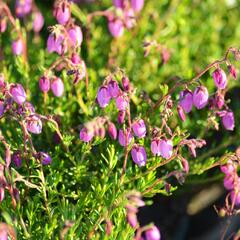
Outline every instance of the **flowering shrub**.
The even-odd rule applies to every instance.
[[[77,1],[57,0],[45,6],[41,1],[28,0],[0,1],[0,59],[0,116],[1,120],[0,139],[0,197],[2,214],[0,228],[0,239],[27,239],[112,239],[159,240],[165,238],[161,226],[152,221],[146,224],[141,223],[138,214],[142,207],[151,204],[149,200],[157,194],[171,197],[178,188],[185,188],[184,182],[190,184],[196,180],[209,182],[216,178],[227,191],[224,205],[215,206],[216,213],[221,217],[231,217],[239,214],[240,196],[238,124],[238,98],[231,91],[238,86],[238,63],[240,52],[237,47],[230,47],[230,43],[208,39],[205,29],[195,29],[197,22],[188,23],[185,18],[192,19],[179,10],[174,17],[169,17],[177,8],[192,9],[185,3],[132,0],[94,1]],[[199,5],[205,10],[193,8],[193,15],[215,11],[221,16],[227,16],[235,23],[234,11],[229,14],[208,1]],[[223,28],[222,38],[228,36],[224,31],[225,24],[231,30],[238,27],[219,21]],[[196,48],[186,36],[193,38],[200,47]],[[213,30],[216,26],[207,20],[207,26]],[[201,41],[199,36],[206,36],[206,40]],[[196,36],[187,35],[192,31]],[[233,233],[236,239],[239,233]]]

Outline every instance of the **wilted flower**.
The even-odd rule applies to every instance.
[[[218,109],[221,109],[224,105],[224,95],[220,93],[217,93],[217,94],[215,98],[215,103]]]
[[[160,240],[161,238],[160,232],[158,228],[157,228],[155,225],[151,227],[147,230],[146,230],[145,234],[146,238],[146,240]]]
[[[147,157],[146,152],[144,147],[136,144],[132,147],[131,151],[131,155],[134,162],[140,167],[145,166],[146,164]]]
[[[42,131],[42,122],[40,118],[38,116],[32,115],[33,116],[28,117],[26,121],[26,126],[28,131],[35,134],[40,134]]]
[[[193,102],[193,95],[191,91],[186,89],[187,90],[182,91],[180,94],[179,104],[186,113],[188,113],[192,110]]]
[[[64,84],[62,80],[60,78],[56,77],[56,79],[55,77],[51,83],[51,89],[53,93],[56,97],[61,97],[63,95],[64,89]]]
[[[17,168],[20,168],[22,164],[22,160],[21,153],[20,151],[17,151],[13,153],[12,158],[13,161]]]
[[[12,42],[12,51],[14,55],[21,55],[23,53],[24,45],[21,39],[19,37],[19,39]]]
[[[119,133],[118,140],[120,145],[123,146],[127,146],[131,143],[132,139],[131,129],[130,131],[130,129],[126,129],[125,131],[121,129],[120,128]]]
[[[86,128],[85,127],[81,129],[80,134],[80,139],[84,142],[90,142],[92,139],[94,135],[92,131],[90,131]]]
[[[109,93],[108,88],[107,86],[103,86],[99,88],[97,95],[97,101],[101,108],[105,108],[109,103],[109,102],[111,99],[111,97]]]
[[[193,103],[197,109],[201,109],[205,107],[206,106],[208,102],[208,98],[209,96],[207,88],[203,86],[200,86],[196,88],[193,95]]]
[[[221,68],[217,68],[213,73],[212,75],[214,80],[214,82],[217,88],[222,89],[226,88],[227,82],[227,77],[225,73]]]
[[[26,94],[24,88],[23,89],[22,85],[18,84],[16,84],[10,87],[10,93],[13,99],[16,103],[20,105],[24,103],[26,100]]]
[[[146,128],[144,120],[140,119],[139,119],[135,121],[132,125],[133,130],[135,135],[140,138],[141,138],[145,137],[146,133]]]
[[[39,11],[38,11],[34,13],[33,16],[33,31],[36,33],[40,32],[44,24],[44,18],[41,12]]]

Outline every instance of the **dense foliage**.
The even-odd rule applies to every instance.
[[[240,2],[227,0],[214,1],[210,0],[174,0],[170,1],[146,0],[143,6],[137,6],[141,1],[66,1],[0,0],[0,162],[0,199],[1,217],[0,234],[7,239],[6,234],[15,239],[142,239],[151,240],[165,238],[160,226],[155,227],[154,222],[140,227],[137,217],[138,208],[152,203],[151,198],[157,194],[170,197],[176,193],[183,194],[190,190],[186,186],[212,182],[223,183],[227,191],[225,206],[216,206],[216,213],[223,217],[239,214],[240,188],[238,173],[239,157],[239,81],[238,77],[240,25],[238,18]]]

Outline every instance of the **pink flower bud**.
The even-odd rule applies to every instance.
[[[179,104],[186,113],[188,113],[192,110],[193,102],[193,96],[192,92],[186,89],[187,90],[182,91],[180,94]]]
[[[55,17],[59,24],[64,25],[68,22],[71,16],[71,13],[70,8],[68,4],[65,4],[65,2],[63,2],[57,6],[55,6],[53,13],[54,17]]]
[[[52,160],[50,156],[46,153],[44,152],[40,152],[39,155],[42,165],[47,165],[51,164]]]
[[[205,107],[206,106],[208,102],[208,98],[209,96],[207,88],[203,86],[200,86],[196,88],[193,95],[193,103],[197,109],[201,109]]]
[[[84,128],[81,129],[80,134],[80,139],[84,142],[90,142],[92,140],[93,136],[94,136],[92,131],[86,130],[88,129],[84,127]]]
[[[161,238],[160,232],[158,228],[154,225],[145,232],[146,240],[160,240]]]
[[[53,34],[50,34],[47,40],[47,48],[49,53],[56,52],[60,55],[64,55],[62,54],[66,53],[67,49],[65,45],[66,44],[64,40],[64,36],[60,34],[61,35],[56,36],[52,33]]]
[[[127,211],[127,220],[131,227],[134,228],[137,226],[138,222],[137,216],[135,212],[131,211]]]
[[[122,84],[123,88],[125,91],[129,91],[130,87],[130,82],[128,78],[126,77],[122,77]]]
[[[118,110],[122,111],[125,111],[129,106],[129,100],[127,96],[123,94],[119,95],[116,99],[116,105],[118,109]]]
[[[45,93],[47,93],[50,89],[50,81],[48,77],[44,76],[42,76],[39,81],[39,86],[41,91]]]
[[[184,158],[181,158],[181,162],[184,170],[186,173],[189,173],[189,165],[188,161]]]
[[[22,85],[18,84],[14,84],[16,85],[11,86],[10,91],[10,93],[13,99],[16,103],[20,105],[24,103],[26,100],[26,94],[24,88],[23,89]]]
[[[237,78],[237,72],[234,66],[233,65],[229,65],[228,68],[229,72],[236,81]]]
[[[40,32],[44,24],[44,18],[41,12],[39,11],[38,11],[34,13],[33,18],[33,31],[36,33]]]
[[[179,104],[177,107],[177,111],[179,116],[182,121],[185,121],[186,119],[186,117],[183,109]]]
[[[142,138],[146,136],[146,127],[144,121],[145,120],[140,119],[136,121],[132,124],[132,126],[134,133],[137,137]]]
[[[147,157],[146,152],[144,147],[139,145],[134,145],[131,150],[131,155],[134,162],[140,167],[145,166],[146,164]]]
[[[60,78],[56,77],[56,79],[55,77],[51,84],[51,89],[53,93],[56,97],[61,97],[63,94],[64,90],[64,86],[63,82]]]
[[[22,166],[22,162],[21,153],[20,151],[17,151],[13,153],[12,158],[13,161],[17,168],[20,168]]]
[[[215,103],[218,109],[221,109],[224,105],[224,98],[223,94],[219,93],[218,93],[215,98]]]
[[[4,18],[0,18],[0,33],[4,33],[6,31],[7,27],[7,20],[4,16]]]
[[[131,0],[131,8],[136,12],[140,12],[142,9],[144,5],[144,0]]]
[[[124,146],[128,146],[131,142],[133,137],[132,136],[131,131],[130,129],[126,129],[125,131],[121,129],[120,128],[119,133],[118,140],[120,145],[126,147]]]
[[[97,101],[101,108],[105,108],[109,103],[110,99],[111,101],[111,95],[110,97],[109,91],[107,87],[108,86],[103,86],[99,88],[97,95]]]
[[[226,129],[232,131],[233,131],[233,130],[235,126],[234,116],[233,112],[229,111],[226,111],[224,115],[223,115],[221,119],[222,121],[222,123],[225,128]]]
[[[71,57],[71,60],[73,64],[80,64],[81,60],[80,56],[78,54],[74,53],[73,53]]]
[[[5,197],[5,191],[4,187],[0,187],[0,201],[1,203],[4,199]],[[4,239],[3,237],[4,240],[6,239],[7,240],[7,238]],[[1,237],[1,234],[0,236]],[[2,238],[0,238],[0,239],[1,239]]]
[[[12,51],[14,55],[21,55],[23,52],[23,47],[24,49],[23,43],[21,39],[19,39],[17,40],[12,42]]]
[[[123,124],[124,123],[125,115],[125,111],[119,111],[118,116],[118,122],[119,124]]]
[[[113,80],[111,80],[110,82],[109,80],[108,87],[109,93],[112,98],[116,98],[118,96],[119,92],[119,87],[117,82]]]
[[[113,37],[117,38],[123,35],[124,29],[124,27],[122,21],[119,19],[114,19],[116,20],[112,20],[108,22],[108,28],[110,32]]]
[[[81,28],[79,26],[75,26],[69,30],[68,33],[70,38],[72,42],[73,47],[74,46],[78,46],[78,48],[81,44],[83,39],[83,36]]]
[[[113,5],[118,8],[123,8],[124,6],[124,0],[113,0]]]
[[[151,152],[152,152],[154,156],[160,156],[161,155],[160,146],[160,140],[156,138],[157,139],[153,139],[151,143]]]
[[[16,0],[15,6],[15,10],[17,17],[23,17],[31,12],[32,6],[32,0]]]
[[[225,188],[228,190],[230,190],[234,188],[234,177],[230,176],[232,175],[229,175],[225,176],[223,183]]]
[[[171,140],[167,140],[164,139],[160,140],[159,146],[160,150],[160,153],[162,157],[167,159],[171,157],[173,152],[173,144]]]
[[[221,89],[225,89],[227,84],[227,77],[225,73],[221,68],[217,68],[213,73],[212,75],[214,80],[214,82],[217,88]]]
[[[239,206],[240,204],[240,192],[238,189],[238,192],[232,191],[231,190],[230,197],[232,203],[233,203],[233,201],[235,206]]]
[[[115,125],[113,124],[115,123],[110,122],[108,126],[108,133],[110,137],[114,140],[116,140],[117,136],[117,130]]]
[[[31,116],[27,119],[26,124],[27,130],[30,132],[34,134],[40,134],[42,131],[42,122],[40,118],[34,115],[32,116]]]
[[[230,175],[234,173],[235,169],[235,168],[232,161],[230,159],[227,163],[227,164],[220,166],[221,171],[227,175]]]

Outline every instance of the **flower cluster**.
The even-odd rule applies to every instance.
[[[71,3],[65,0],[56,0],[54,6],[53,14],[59,24],[53,26],[49,28],[51,32],[47,40],[47,49],[49,53],[57,52],[56,53],[61,56],[46,70],[41,78],[40,77],[39,84],[40,90],[46,95],[51,88],[54,95],[58,97],[62,97],[64,90],[64,84],[60,77],[55,76],[53,70],[59,71],[66,68],[68,75],[74,75],[73,83],[76,84],[86,76],[86,86],[87,84],[87,72],[85,63],[80,57],[78,52],[79,52],[83,39],[83,35],[80,26],[76,25],[71,17]]]
[[[222,70],[218,65],[216,69],[212,74],[213,79],[217,90],[213,97],[209,97],[208,91],[206,87],[202,85],[198,86],[193,92],[188,88],[187,88],[180,92],[179,102],[177,109],[179,116],[182,121],[185,121],[186,119],[185,113],[190,113],[192,110],[193,105],[198,109],[202,109],[209,104],[209,108],[212,112],[212,116],[219,116],[225,129],[232,131],[235,125],[234,122],[234,116],[233,112],[229,109],[224,100],[225,90],[227,86],[227,78],[226,74],[223,69]],[[236,79],[237,75],[236,71],[233,65],[228,65],[228,69],[233,78]]]
[[[131,0],[130,2],[127,0],[113,0],[113,4],[115,8],[113,12],[112,10],[108,15],[107,13],[108,24],[108,28],[112,36],[116,38],[122,36],[124,32],[124,28],[130,29],[135,25],[136,19],[137,14],[140,12],[144,5],[144,0]]]
[[[156,226],[151,224],[152,225],[141,227],[139,225],[137,217],[138,209],[140,207],[146,206],[145,205],[145,204],[141,197],[140,193],[136,192],[132,192],[127,195],[128,202],[125,207],[127,212],[127,220],[131,227],[135,229],[136,231],[136,235],[134,239],[136,240],[140,240],[144,238],[142,237],[145,236],[145,239],[148,240],[159,240],[161,239],[161,235],[159,230]]]
[[[220,167],[222,172],[225,174],[224,181],[223,180],[224,186],[225,188],[230,191],[230,197],[232,205],[239,206],[240,204],[240,178],[238,175],[237,170],[238,164],[235,162],[231,160],[228,160],[228,162]]]

